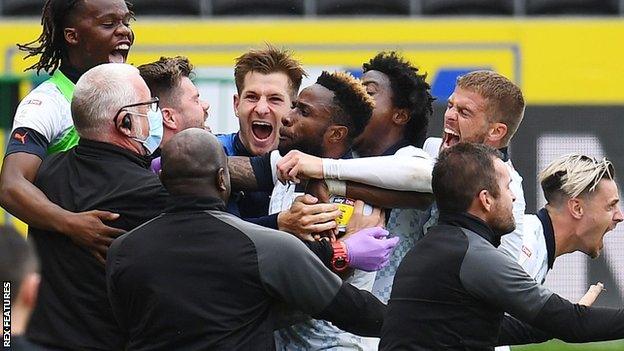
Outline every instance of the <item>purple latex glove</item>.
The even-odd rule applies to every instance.
[[[150,168],[155,174],[158,174],[160,172],[161,168],[161,157],[157,157],[152,160]]]
[[[379,227],[374,227],[361,230],[348,237],[344,242],[347,248],[347,253],[349,260],[349,266],[355,268],[366,271],[375,271],[380,269],[387,265],[389,260],[390,254],[399,242],[399,237],[394,237],[387,240],[388,231]]]

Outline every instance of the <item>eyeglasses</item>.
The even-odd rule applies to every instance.
[[[158,97],[154,97],[148,101],[131,104],[123,106],[119,109],[115,115],[114,120],[116,126],[117,122],[117,118],[120,113],[124,110],[134,107],[142,106],[146,105],[151,112],[155,112],[158,110],[159,106],[159,99]]]

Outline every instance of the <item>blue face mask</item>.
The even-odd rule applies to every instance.
[[[145,148],[148,152],[149,155],[153,154],[155,150],[159,147],[163,137],[163,122],[161,110],[159,108],[155,111],[149,109],[147,115],[149,126],[149,135],[143,140],[136,138],[132,138],[141,143]]]

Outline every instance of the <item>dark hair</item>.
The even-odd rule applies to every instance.
[[[234,70],[235,82],[238,94],[240,94],[244,88],[244,79],[248,72],[258,72],[264,74],[278,73],[279,72],[286,74],[289,80],[291,92],[291,98],[296,98],[303,76],[307,76],[307,74],[298,61],[293,58],[291,52],[285,50],[281,50],[271,45],[267,44],[266,49],[255,50],[251,50],[237,58]]]
[[[153,96],[156,96],[167,104],[172,104],[175,98],[174,89],[180,85],[180,81],[182,77],[191,77],[193,66],[186,57],[178,56],[172,58],[162,57],[157,61],[139,66],[138,70],[148,86]]]
[[[52,74],[59,67],[61,59],[65,57],[67,53],[67,48],[64,37],[64,30],[75,10],[82,0],[46,0],[43,6],[41,22],[42,26],[42,32],[38,38],[25,44],[17,44],[19,50],[27,52],[25,59],[34,56],[40,55],[39,61],[25,70],[36,69],[37,75],[41,69],[50,74]],[[125,2],[129,9],[132,5],[127,1]]]
[[[332,114],[332,121],[336,124],[345,125],[348,129],[348,139],[352,140],[362,133],[372,114],[374,106],[374,101],[367,93],[361,82],[345,72],[338,72],[330,73],[323,71],[317,80],[316,83],[330,90],[334,93],[334,102],[336,106]]]
[[[432,104],[435,99],[430,92],[430,86],[426,81],[427,74],[418,74],[419,70],[403,58],[399,56],[395,51],[390,52],[381,52],[368,62],[363,64],[363,71],[366,72],[373,70],[383,73],[389,78],[392,91],[392,101],[395,107],[408,110],[410,119],[405,128],[405,137],[415,146],[421,147],[426,139],[427,130],[429,119],[433,112],[433,108]]]
[[[497,181],[497,176],[494,166],[494,159],[502,157],[500,152],[484,144],[466,143],[459,143],[441,152],[433,169],[432,178],[432,185],[434,196],[440,211],[465,212],[470,206],[476,195],[483,190],[489,191],[494,197],[498,197],[500,191]]]
[[[15,300],[19,293],[19,289],[25,276],[29,273],[37,271],[38,267],[37,259],[33,248],[13,227],[7,226],[0,226],[0,279],[4,282],[11,282],[11,301]]]

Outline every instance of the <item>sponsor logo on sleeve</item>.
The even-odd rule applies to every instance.
[[[527,257],[531,257],[532,255],[532,253],[530,249],[523,245],[521,251],[522,249],[522,251]]]
[[[25,105],[41,105],[42,103],[42,101],[37,99],[30,99],[25,102]]]
[[[29,132],[25,132],[22,134],[18,133],[20,132],[15,132],[13,136],[13,138],[17,140],[23,144],[27,143],[26,142],[26,137],[28,133]]]

